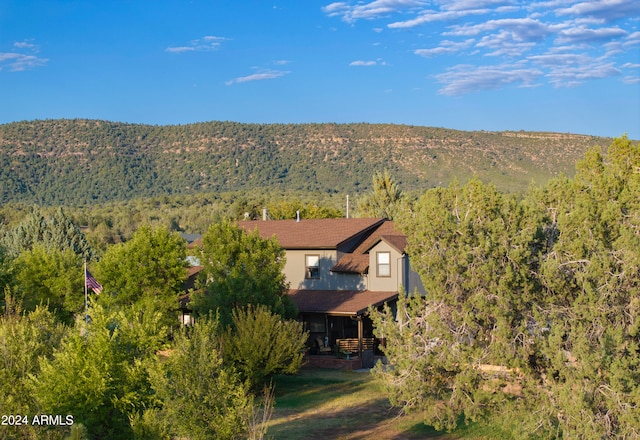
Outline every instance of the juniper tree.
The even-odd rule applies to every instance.
[[[425,422],[440,428],[455,428],[460,416],[476,421],[499,414],[519,437],[633,438],[640,434],[640,331],[638,291],[640,284],[640,147],[624,137],[614,140],[605,155],[598,149],[590,150],[578,165],[575,178],[554,180],[542,189],[533,189],[520,201],[478,182],[429,190],[399,222],[408,235],[408,250],[428,292],[426,297],[400,301],[396,318],[389,309],[382,313],[372,313],[379,332],[387,338],[387,354],[394,368],[378,371],[386,380],[393,403],[424,413]]]

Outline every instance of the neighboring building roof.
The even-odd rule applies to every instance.
[[[191,233],[180,233],[181,237],[189,244],[201,238],[201,234]]]
[[[285,249],[334,249],[351,239],[385,222],[385,219],[337,218],[331,219],[303,219],[299,221],[293,220],[242,221],[237,224],[246,231],[252,231],[257,228],[261,237],[266,239],[275,236],[281,246]]]
[[[356,315],[365,313],[369,306],[377,307],[387,302],[397,299],[399,292],[375,291],[335,290],[290,290],[289,295],[301,313],[323,313],[343,315]]]
[[[183,284],[182,288],[185,292],[191,289],[195,289],[196,280],[200,272],[203,270],[203,266],[190,266],[187,270],[187,276]]]

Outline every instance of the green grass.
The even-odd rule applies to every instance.
[[[509,438],[509,434],[502,431],[498,426],[474,424],[461,424],[457,430],[451,433],[443,433],[423,424],[419,414],[401,415],[399,409],[391,407],[383,392],[382,385],[369,374],[346,371],[322,369],[304,369],[296,376],[278,376],[275,380],[275,410],[269,425],[268,437],[274,439],[341,439],[350,440],[374,438],[378,440],[391,439],[404,439],[409,440],[431,438],[442,440],[464,439],[483,440]]]

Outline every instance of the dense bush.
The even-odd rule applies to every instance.
[[[253,390],[257,390],[266,384],[267,380],[275,374],[292,374],[297,372],[301,366],[306,342],[308,335],[302,330],[302,324],[294,320],[285,320],[279,315],[273,313],[265,306],[259,305],[234,309],[232,316],[232,326],[228,327],[222,341],[222,353],[225,364],[236,369]]]

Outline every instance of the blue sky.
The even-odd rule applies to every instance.
[[[265,123],[346,122],[393,123],[432,126],[466,130],[540,130],[612,136],[625,134],[640,140],[640,0],[560,0],[524,2],[516,0],[435,0],[320,1],[312,0],[267,1],[59,0],[3,0],[0,4],[0,123],[47,118],[86,118],[165,125],[217,120]]]

